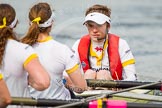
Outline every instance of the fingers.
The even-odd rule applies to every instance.
[[[95,79],[100,79],[109,80],[113,80],[113,79],[109,71],[105,70],[99,70],[101,71],[97,72],[97,78]]]
[[[96,77],[96,72],[90,69],[89,69],[85,72],[84,77],[86,79],[95,79]]]

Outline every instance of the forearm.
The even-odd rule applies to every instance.
[[[72,91],[74,91],[78,93],[80,93],[86,90],[87,89],[87,85],[86,81],[81,73],[79,67],[76,71],[70,74],[69,73],[69,78],[71,81],[69,82],[73,83],[67,88],[72,89]]]
[[[11,99],[10,94],[7,88],[7,86],[4,81],[5,80],[0,80],[0,108],[5,108],[7,105],[11,103]]]

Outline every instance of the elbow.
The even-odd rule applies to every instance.
[[[37,82],[34,84],[30,84],[32,87],[39,91],[42,91],[46,89],[50,86],[50,79],[44,79],[46,80],[41,80]]]
[[[48,88],[49,86],[49,84],[43,83],[39,84],[38,85],[34,87],[32,87],[39,91],[42,91]]]
[[[42,91],[48,88],[50,84],[51,83],[46,83],[41,85],[43,86],[40,88],[40,91]]]
[[[44,87],[44,89],[47,89],[50,85],[50,77],[48,77],[48,80],[45,80]]]
[[[46,76],[48,77],[44,77],[44,81],[43,79],[41,83],[42,87],[40,90],[42,90],[40,91],[47,89],[50,85],[50,80],[51,80],[49,75]]]
[[[42,91],[46,89],[50,86],[50,79],[43,81],[38,85],[40,85],[38,89],[40,91]]]
[[[44,80],[42,80],[42,90],[43,90],[47,89],[50,85],[50,81],[51,81],[49,74],[45,77],[44,76]]]
[[[50,79],[44,84],[44,88],[47,89],[50,85]]]

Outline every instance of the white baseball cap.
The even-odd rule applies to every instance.
[[[101,25],[105,23],[106,22],[108,22],[110,25],[111,20],[110,17],[107,16],[101,13],[95,12],[91,13],[90,13],[86,16],[83,24],[84,24],[88,21],[92,21],[96,23]]]

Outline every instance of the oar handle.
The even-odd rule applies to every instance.
[[[18,105],[22,106],[20,105],[24,106],[22,105],[29,106],[56,106],[66,104],[75,103],[73,102],[78,102],[81,100],[79,99],[66,100],[62,100],[50,99],[36,99],[38,100],[31,98],[26,98],[16,97],[12,97],[12,100],[11,105]]]
[[[12,97],[12,100],[11,105],[22,105],[35,106],[37,105],[37,100],[30,98],[24,98],[16,97]]]

